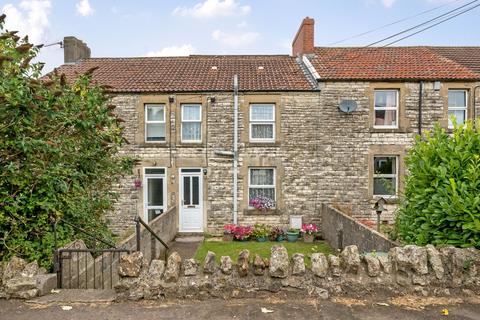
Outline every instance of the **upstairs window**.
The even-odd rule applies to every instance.
[[[257,142],[275,142],[275,104],[250,104],[250,141]]]
[[[452,129],[454,125],[452,117],[454,117],[457,124],[464,124],[467,118],[467,106],[468,97],[467,99],[468,94],[466,90],[448,90],[448,127]]]
[[[374,170],[373,181],[374,179],[373,188],[374,188],[373,193],[374,196],[380,196],[389,197],[397,195],[398,175],[397,156],[374,156]]]
[[[147,104],[145,107],[145,142],[161,142],[165,141],[165,106],[161,105]]]
[[[398,128],[398,90],[374,90],[374,109],[375,117],[374,128]]]
[[[249,168],[249,204],[252,199],[259,198],[266,198],[271,200],[274,202],[276,201],[275,180],[275,168]]]
[[[182,142],[201,142],[201,105],[195,104],[186,104],[181,106],[181,121],[182,119],[181,138]]]

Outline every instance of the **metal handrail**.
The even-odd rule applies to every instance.
[[[155,237],[168,251],[169,247],[160,237],[159,237],[143,219],[138,216],[133,220],[136,222],[136,235],[137,251],[140,251],[141,249],[140,245],[141,239],[140,240],[141,234],[140,225],[141,225]]]

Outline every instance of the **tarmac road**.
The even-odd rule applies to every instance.
[[[149,301],[114,303],[68,304],[57,303],[41,304],[16,300],[0,300],[0,320],[47,320],[68,319],[97,320],[130,319],[134,320],[159,319],[271,319],[399,319],[405,320],[416,319],[471,319],[480,320],[480,297],[473,297],[465,302],[452,299],[410,297],[393,300],[359,300],[344,298],[335,298],[331,300],[297,299],[286,299],[273,297],[266,299],[246,299],[224,300],[216,299],[201,301]],[[443,309],[448,309],[448,316],[442,315]],[[71,310],[62,310],[66,306]]]

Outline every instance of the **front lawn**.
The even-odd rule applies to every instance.
[[[201,244],[196,253],[195,259],[203,263],[206,253],[209,251],[215,252],[217,262],[220,262],[220,256],[230,256],[234,262],[236,262],[240,251],[247,248],[250,252],[251,260],[257,254],[264,258],[270,258],[270,251],[272,246],[277,245],[283,245],[287,250],[290,258],[293,253],[303,253],[305,256],[305,262],[307,266],[311,266],[310,255],[313,253],[320,252],[326,254],[333,253],[333,249],[324,241],[320,241],[312,243],[306,243],[299,241],[293,243],[285,242],[261,242],[251,241],[245,242],[233,241],[227,242],[214,239],[207,239]]]

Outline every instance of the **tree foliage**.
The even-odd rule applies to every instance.
[[[51,224],[62,219],[93,233],[107,238],[112,236],[107,228],[104,213],[111,208],[113,197],[111,186],[117,177],[131,168],[132,160],[118,155],[118,151],[123,143],[121,121],[112,111],[114,107],[108,104],[109,98],[101,87],[90,84],[91,72],[81,75],[72,83],[67,83],[64,76],[53,73],[48,78],[41,78],[42,63],[31,63],[40,49],[29,44],[27,37],[20,39],[15,32],[6,32],[3,27],[4,15],[0,20],[0,215],[0,260],[15,255],[31,260],[39,260],[43,266],[50,266],[54,243],[54,237]],[[58,241],[60,245],[85,236],[67,225],[58,223]]]
[[[405,161],[409,172],[406,179],[404,199],[401,204],[397,218],[397,226],[399,234],[405,242],[423,245],[431,243],[436,245],[447,244],[461,247],[480,246],[480,125],[475,126],[471,121],[464,125],[456,126],[451,135],[438,126],[422,140],[419,136]]]

